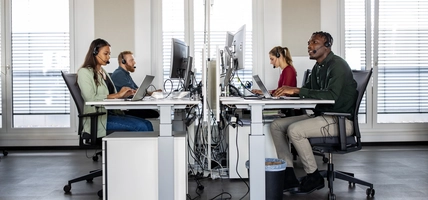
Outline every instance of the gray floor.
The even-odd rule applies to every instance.
[[[0,158],[0,200],[98,200],[97,191],[101,189],[101,179],[97,178],[91,183],[83,182],[72,184],[72,194],[64,194],[63,188],[67,180],[86,173],[90,170],[99,168],[101,162],[93,162],[91,157],[93,150],[87,151],[81,150],[33,151],[10,151],[8,156]],[[372,183],[376,192],[374,198],[366,198],[366,191],[367,187],[363,186],[348,187],[348,183],[341,180],[336,180],[334,186],[337,199],[373,199],[400,200],[407,199],[424,200],[428,197],[428,146],[381,146],[379,147],[364,147],[361,151],[346,155],[334,155],[335,169],[354,172],[356,177]],[[216,179],[203,178],[200,182],[204,186],[204,190],[196,193],[197,184],[194,177],[189,177],[189,199],[249,199],[249,195],[244,196],[248,190],[244,182],[240,180]],[[325,188],[308,195],[292,195],[286,192],[283,199],[309,200],[318,199],[327,199],[328,190],[327,185]],[[301,163],[298,159],[295,163],[297,175],[304,175]],[[326,165],[318,158],[319,169],[325,169]]]

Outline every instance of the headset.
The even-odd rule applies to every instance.
[[[97,55],[99,52],[99,48],[104,45],[106,46],[110,46],[110,44],[106,41],[103,39],[99,38],[93,41],[95,44],[95,46],[92,53],[93,55]]]
[[[95,46],[93,51],[93,55],[97,55],[99,53],[98,50],[98,46],[99,45]]]
[[[279,50],[278,49],[280,48],[275,49],[277,50],[276,53],[275,57],[276,55],[276,59],[277,58],[281,57],[280,56]],[[283,48],[281,47],[280,47],[281,49]]]
[[[126,64],[126,60],[124,58],[124,54],[122,53],[120,54],[122,59],[121,58],[121,63],[124,64]]]
[[[325,37],[326,41],[324,44],[325,47],[331,47],[332,45],[333,40],[332,36],[328,33],[326,32],[322,32],[322,35]]]

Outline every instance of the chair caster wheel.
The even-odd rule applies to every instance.
[[[323,159],[322,159],[324,163],[328,163],[329,160],[327,159],[329,158],[323,157]]]
[[[204,186],[202,185],[200,185],[196,188],[198,188],[198,190],[204,190]]]
[[[336,195],[334,194],[330,194],[329,192],[328,197],[328,199],[331,200],[336,200]]]
[[[375,194],[375,190],[372,188],[368,188],[366,191],[367,197],[371,196],[372,198]]]
[[[93,161],[97,162],[99,158],[97,157],[99,156],[95,155],[92,157]]]
[[[93,178],[88,178],[90,179],[86,179],[86,180],[88,183],[92,183],[93,182]]]
[[[63,192],[69,193],[71,190],[71,185],[65,185],[63,189],[65,191]]]
[[[101,199],[103,196],[103,191],[101,190],[100,189],[97,193],[97,194]]]

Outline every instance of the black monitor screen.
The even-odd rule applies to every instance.
[[[189,48],[186,44],[186,43],[182,41],[175,38],[172,38],[171,53],[171,58],[170,77],[171,79],[175,79],[184,78],[186,72],[188,55],[189,55]]]
[[[185,91],[189,91],[191,87],[190,88],[191,84],[190,86],[193,76],[192,67],[193,57],[189,56],[187,62],[186,70],[185,71],[184,82],[183,86]]]

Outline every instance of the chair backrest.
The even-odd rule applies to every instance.
[[[358,117],[358,113],[360,105],[370,79],[373,70],[352,70],[353,77],[357,84],[357,88],[358,95],[355,103],[355,107],[353,123],[354,133],[352,136],[344,137],[340,137],[340,135],[345,135],[345,133],[339,133],[339,137],[318,137],[308,138],[311,144],[316,149],[321,149],[326,152],[346,153],[359,150],[362,148],[361,141],[361,136],[359,128]],[[341,118],[338,123],[339,129],[344,131],[344,127],[341,129],[341,125],[345,126],[344,121],[341,124]]]
[[[305,69],[302,79],[302,86],[304,86],[308,80],[308,79],[311,74],[311,69],[307,69],[306,71]]]
[[[360,105],[370,79],[372,74],[372,69],[368,70],[354,70],[352,71],[354,80],[356,81],[357,85],[358,97],[357,97],[355,109],[354,114],[354,119],[353,123],[354,129],[354,135],[356,136],[358,145],[362,144],[361,143],[360,140],[361,136],[359,128],[358,115]]]
[[[74,101],[76,105],[78,112],[79,115],[83,114],[84,102],[84,101],[81,95],[81,91],[77,83],[77,74],[75,73],[66,73],[62,71],[61,70],[61,74],[65,82]]]

